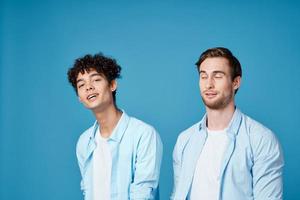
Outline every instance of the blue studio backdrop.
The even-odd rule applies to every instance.
[[[201,119],[204,109],[199,93],[198,75],[194,64],[201,53],[209,47],[224,46],[232,50],[243,66],[243,79],[241,88],[236,97],[238,106],[242,111],[270,128],[275,132],[283,147],[285,160],[284,177],[284,197],[288,200],[298,199],[300,180],[299,135],[300,91],[299,77],[300,71],[300,3],[292,1],[165,1],[50,1],[27,0],[29,1],[3,0],[0,3],[0,176],[0,200],[78,200],[83,198],[79,188],[80,176],[75,154],[75,145],[80,134],[94,122],[93,114],[80,104],[72,88],[68,83],[66,73],[76,58],[91,53],[102,52],[117,59],[123,69],[117,93],[117,104],[129,114],[152,124],[160,133],[164,146],[164,156],[161,170],[160,195],[162,200],[168,199],[172,189],[172,151],[179,133]]]

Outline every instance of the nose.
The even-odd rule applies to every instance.
[[[214,87],[214,81],[212,77],[208,77],[206,83],[205,82],[205,87],[208,89],[210,89]]]
[[[94,87],[89,81],[86,85],[86,91],[93,90],[94,88]]]

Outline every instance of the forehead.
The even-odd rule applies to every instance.
[[[204,71],[208,73],[211,72],[218,71],[229,72],[230,70],[230,68],[229,63],[227,59],[222,57],[214,57],[212,58],[208,58],[203,61],[200,66],[200,71]]]
[[[83,74],[82,72],[78,72],[80,73],[77,75],[77,81],[89,78],[97,75],[101,76],[103,76],[94,69],[90,69],[87,71],[88,70],[84,70]]]

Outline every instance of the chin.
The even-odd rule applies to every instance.
[[[204,104],[207,106],[212,106],[213,107],[219,104],[218,100],[207,99],[203,99]]]
[[[213,100],[215,101],[204,101],[205,106],[209,108],[210,109],[216,110],[224,108],[223,107],[223,103],[219,101]]]
[[[88,109],[93,110],[97,108],[98,106],[99,108],[99,105],[87,104],[84,106]]]

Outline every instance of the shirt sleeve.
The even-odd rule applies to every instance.
[[[146,200],[159,199],[156,196],[158,188],[159,177],[160,173],[160,168],[162,157],[162,153],[163,149],[161,141],[159,136],[157,132],[153,129],[147,131],[142,135],[138,144],[137,151],[133,182],[130,186],[130,200]]]
[[[267,130],[263,136],[255,141],[255,145],[253,147],[253,152],[254,156],[253,159],[254,163],[252,168],[253,180],[253,194],[255,200],[265,200],[269,199],[276,200],[283,200],[283,193],[282,172],[284,164],[282,152],[280,145],[278,141],[273,133]]]
[[[81,177],[80,185],[80,189],[82,190],[84,196],[85,194],[85,185],[83,179],[83,159],[80,141],[80,138],[78,142],[77,141],[76,150],[76,155],[80,171]]]
[[[173,188],[172,193],[170,199],[170,200],[174,200],[176,191],[177,190],[177,186],[179,178],[181,166],[181,154],[179,146],[179,141],[177,140],[176,144],[173,151]]]

